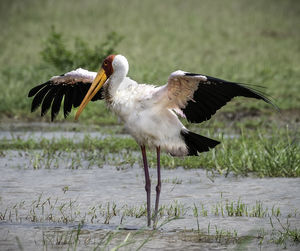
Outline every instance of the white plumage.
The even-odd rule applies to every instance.
[[[112,76],[104,85],[108,85],[109,91],[112,98],[111,102],[107,104],[111,110],[115,112],[118,117],[122,120],[126,129],[140,145],[146,145],[152,148],[159,147],[172,155],[179,156],[187,155],[188,151],[185,143],[183,139],[180,135],[181,130],[185,129],[183,125],[178,118],[175,113],[171,110],[172,108],[169,104],[171,100],[165,87],[156,87],[152,85],[139,84],[135,81],[126,76],[128,71],[128,67],[120,67],[123,66],[128,66],[127,60],[122,56],[119,55],[115,57],[113,62],[117,62],[114,67],[114,72]]]
[[[77,69],[72,71],[64,74],[63,76],[55,76],[51,77],[50,81],[52,81],[58,84],[61,83],[76,83],[80,82],[85,83],[89,83],[93,81],[97,74],[96,72],[93,72],[80,68]]]

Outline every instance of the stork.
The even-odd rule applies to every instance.
[[[129,65],[127,59],[121,55],[110,55],[104,60],[98,73],[85,70],[80,68],[62,75],[53,77],[48,81],[33,88],[29,92],[28,96],[33,97],[31,111],[36,110],[41,105],[41,116],[44,116],[51,106],[51,121],[58,115],[63,100],[64,117],[66,118],[72,109],[79,106],[75,117],[76,121],[83,110],[89,102],[104,99],[108,107],[120,118],[129,134],[133,137],[141,148],[145,178],[145,188],[147,196],[147,225],[151,227],[151,219],[153,219],[153,226],[156,226],[161,188],[160,161],[160,152],[163,151],[173,156],[189,156],[208,151],[217,146],[220,142],[192,132],[185,127],[179,119],[178,115],[193,123],[200,123],[210,119],[213,114],[233,98],[239,96],[259,99],[271,104],[273,103],[262,93],[249,85],[231,82],[201,74],[192,73],[180,70],[171,73],[165,85],[159,86],[138,83],[127,76]],[[151,218],[151,184],[146,153],[146,147],[156,149],[157,159],[157,180],[154,216]]]

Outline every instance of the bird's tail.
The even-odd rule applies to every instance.
[[[197,134],[187,130],[182,130],[181,132],[181,136],[182,136],[187,146],[188,150],[188,156],[198,156],[198,151],[199,153],[203,152],[208,151],[213,148],[220,143],[220,142]]]

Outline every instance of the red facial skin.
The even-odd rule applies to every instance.
[[[102,64],[102,68],[103,68],[108,79],[111,75],[112,75],[113,71],[112,63],[114,59],[115,55],[111,55],[107,57],[106,57]]]

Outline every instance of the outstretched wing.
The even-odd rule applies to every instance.
[[[260,99],[273,105],[271,101],[261,92],[252,88],[247,85],[238,83],[231,82],[216,78],[204,75],[186,72],[179,70],[171,74],[168,79],[168,83],[164,86],[160,88],[158,97],[165,99],[165,106],[174,110],[184,116],[189,121],[195,123],[199,123],[210,119],[213,114],[233,98],[239,96]]]
[[[29,92],[28,97],[34,97],[32,103],[31,112],[35,111],[42,104],[41,111],[41,116],[45,115],[51,106],[51,120],[52,122],[59,112],[63,98],[64,108],[64,117],[66,118],[70,112],[72,107],[78,107],[84,98],[90,87],[97,73],[96,72],[92,72],[79,68],[79,69],[66,73],[60,76],[54,76],[48,81],[33,88]],[[102,99],[101,89],[93,98],[92,101]]]

